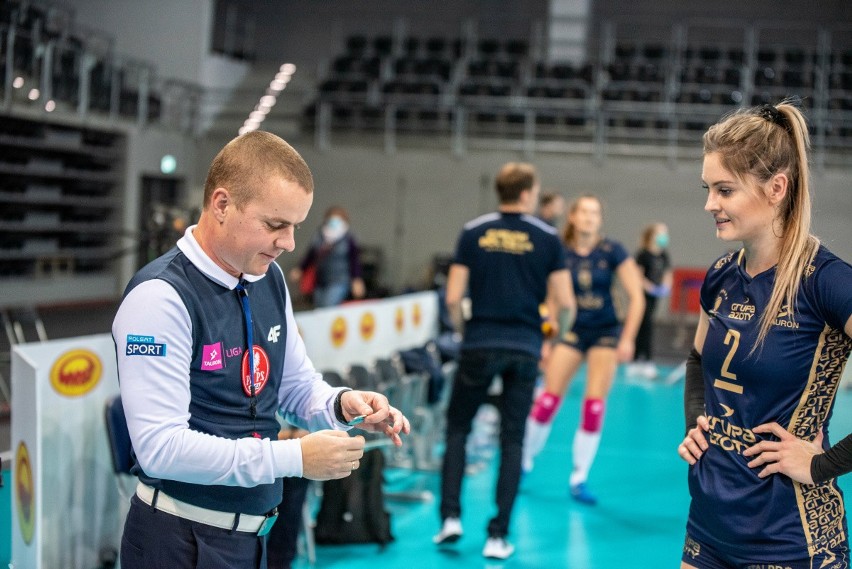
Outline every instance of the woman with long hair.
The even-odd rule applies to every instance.
[[[526,472],[532,470],[534,458],[543,447],[549,435],[554,417],[570,382],[583,362],[587,362],[586,387],[581,409],[581,420],[573,442],[573,468],[570,478],[570,493],[573,498],[583,503],[594,504],[597,500],[585,484],[599,445],[606,401],[619,363],[629,362],[634,354],[636,334],[644,311],[644,299],[640,275],[635,262],[620,243],[602,235],[603,205],[599,198],[590,194],[581,195],[570,207],[563,236],[567,266],[571,274],[578,307],[575,323],[571,330],[561,330],[549,356],[545,372],[544,388],[535,401],[527,421],[524,445],[523,467]],[[612,295],[612,285],[617,278],[627,295],[628,305],[623,326],[619,323]]]
[[[848,536],[843,498],[835,478],[852,470],[852,434],[831,447],[827,430],[835,394],[852,345],[852,268],[821,245],[811,233],[811,198],[808,161],[809,136],[804,116],[795,105],[785,102],[741,110],[721,120],[705,133],[702,177],[707,196],[704,209],[713,216],[717,237],[727,242],[741,241],[742,249],[720,257],[709,269],[700,292],[701,313],[686,371],[685,406],[687,435],[678,447],[679,456],[690,464],[688,477],[691,501],[681,568],[747,567],[751,566],[800,568],[849,567]]]

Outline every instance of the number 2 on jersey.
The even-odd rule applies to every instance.
[[[733,330],[728,330],[724,340],[724,345],[730,345],[729,351],[723,363],[720,374],[724,378],[733,380],[737,379],[736,374],[728,370],[740,342],[740,332]],[[714,387],[730,391],[739,394],[743,394],[743,386],[719,379],[715,379]]]

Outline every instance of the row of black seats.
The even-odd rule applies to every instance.
[[[526,56],[529,51],[529,42],[524,39],[511,39],[503,40],[492,38],[484,38],[470,43],[460,38],[448,38],[440,36],[433,36],[428,38],[408,37],[402,40],[399,46],[399,52],[412,56],[425,55],[456,58],[461,56],[467,50],[472,55],[477,53],[488,58],[503,55],[512,58],[518,58]],[[359,57],[369,54],[388,56],[395,52],[394,40],[391,36],[385,35],[369,38],[363,35],[354,35],[347,38],[346,43],[346,50],[347,54]]]

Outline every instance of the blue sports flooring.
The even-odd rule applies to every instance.
[[[514,555],[505,562],[487,560],[481,556],[487,522],[494,513],[493,494],[497,460],[491,460],[487,467],[465,479],[462,521],[466,535],[454,545],[437,548],[430,540],[440,527],[438,514],[439,476],[435,474],[403,475],[398,471],[388,471],[389,491],[414,486],[432,490],[436,498],[432,503],[386,502],[391,515],[394,541],[382,550],[374,545],[317,547],[317,567],[332,569],[372,569],[376,567],[443,568],[601,569],[614,567],[649,568],[679,567],[689,501],[686,483],[686,465],[675,453],[683,434],[682,381],[670,386],[627,378],[622,368],[618,373],[608,404],[600,450],[588,483],[600,500],[596,506],[588,507],[569,499],[567,481],[571,463],[571,437],[577,426],[579,405],[583,390],[584,369],[580,370],[555,421],[553,432],[532,473],[524,478],[514,512],[509,540],[517,547]],[[852,431],[852,390],[839,392],[832,424],[833,437],[841,437]],[[851,496],[852,476],[842,478],[841,487]],[[293,568],[307,569],[311,566],[301,557]]]
[[[571,438],[577,424],[579,403],[583,388],[582,368],[555,420],[553,434],[538,459],[535,470],[523,480],[512,523],[510,541],[517,547],[514,556],[505,562],[485,560],[481,555],[487,521],[494,514],[493,493],[496,460],[491,459],[478,473],[466,476],[464,490],[464,537],[453,546],[440,549],[432,544],[431,537],[438,529],[437,499],[440,481],[436,473],[417,473],[391,469],[387,470],[388,491],[415,489],[432,491],[437,500],[426,503],[387,500],[395,541],[383,549],[375,545],[318,546],[316,567],[327,569],[373,569],[383,566],[411,569],[441,568],[544,568],[600,569],[613,567],[642,568],[678,567],[688,506],[685,465],[674,452],[683,435],[682,402],[683,382],[671,386],[632,380],[619,371],[609,400],[600,451],[588,483],[600,499],[597,507],[578,505],[567,496],[567,480],[570,467]],[[852,390],[842,390],[838,395],[832,425],[833,438],[852,432]],[[0,489],[0,562],[6,563],[9,554],[10,524],[8,471],[2,473],[7,484]],[[840,483],[848,496],[852,490],[852,476],[846,475]],[[308,569],[312,567],[303,556],[298,558],[293,569]]]

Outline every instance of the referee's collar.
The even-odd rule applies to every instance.
[[[183,236],[177,241],[177,246],[197,269],[213,281],[229,289],[234,289],[241,280],[245,280],[249,282],[257,282],[266,275],[257,275],[243,274],[242,279],[232,276],[213,261],[203,250],[193,235],[193,231],[196,225],[193,225],[187,228]]]

